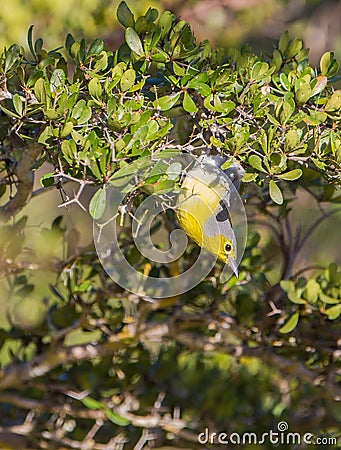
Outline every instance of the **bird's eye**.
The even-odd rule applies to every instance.
[[[225,246],[225,252],[227,253],[231,252],[232,248],[232,246],[228,243],[226,243]]]

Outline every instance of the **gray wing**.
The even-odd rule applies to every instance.
[[[245,171],[241,165],[234,159],[233,163],[226,169],[222,171],[229,177],[229,178],[231,182],[235,187],[238,191],[240,187],[241,179],[243,178]],[[219,155],[214,155],[216,156],[211,156],[211,157],[215,163],[220,169],[222,165],[228,158],[226,157],[222,157]]]

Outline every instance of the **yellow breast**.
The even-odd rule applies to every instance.
[[[208,177],[207,173],[204,173],[202,169],[199,167],[190,172],[185,178],[182,184],[180,193],[177,200],[177,218],[180,225],[187,235],[201,247],[203,247],[224,261],[223,249],[225,240],[223,236],[219,234],[212,236],[208,236],[203,231],[203,226],[209,217],[215,214],[226,187],[220,183],[218,183]]]

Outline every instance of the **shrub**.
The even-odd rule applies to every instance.
[[[339,332],[341,273],[327,254],[328,235],[313,236],[315,229],[339,211],[341,91],[333,88],[339,66],[331,51],[323,55],[318,69],[310,68],[307,51],[299,38],[291,40],[285,32],[271,55],[256,56],[249,48],[212,49],[207,41],[197,43],[188,24],[167,11],[160,16],[153,7],[136,19],[123,1],[118,7],[118,19],[125,29],[125,41],[117,51],[108,50],[100,38],[89,44],[67,35],[65,47],[46,51],[41,37],[34,42],[32,28],[28,31],[29,55],[15,43],[1,54],[0,128],[1,148],[1,268],[4,305],[9,312],[2,318],[0,396],[3,421],[1,439],[5,448],[101,448],[200,447],[197,436],[206,428],[227,433],[260,432],[276,428],[279,421],[287,421],[292,432],[337,435],[340,410],[335,400],[340,399]],[[140,172],[140,181],[121,213],[123,226],[119,239],[127,259],[143,273],[159,277],[171,274],[174,268],[137,256],[129,223],[143,195],[168,192],[178,188],[181,174],[167,171],[167,163],[152,173],[157,160],[163,161],[183,153],[197,157],[204,151],[227,156],[226,167],[234,158],[246,169],[241,188],[250,228],[238,280],[234,276],[225,283],[218,283],[222,265],[218,262],[207,277],[189,292],[166,299],[148,301],[122,288],[104,273],[93,245],[79,246],[77,229],[68,229],[58,215],[49,229],[41,230],[40,254],[30,252],[28,217],[24,215],[32,198],[56,188],[62,194],[62,204],[83,206],[97,220],[105,208],[105,186],[119,184],[118,179]],[[297,212],[307,201],[317,206],[318,218],[301,217],[304,227],[297,226]],[[198,249],[191,243],[175,269],[192,261]],[[158,216],[155,228],[172,229],[174,223],[171,215]],[[308,264],[301,255],[306,242],[313,242],[317,250]],[[33,176],[40,167],[48,168],[40,179],[43,189],[35,189]],[[49,272],[50,287],[45,289],[46,279],[36,277],[44,270]],[[83,195],[96,186],[88,206]],[[77,188],[72,196],[70,182]],[[336,236],[336,228],[327,229]]]

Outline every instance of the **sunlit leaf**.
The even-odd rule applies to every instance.
[[[93,196],[89,204],[89,212],[93,219],[97,220],[101,218],[105,210],[106,204],[106,192],[105,188],[99,188]]]
[[[299,313],[297,312],[295,313],[289,317],[282,327],[279,330],[280,333],[289,333],[295,329],[298,323],[299,319]]]
[[[279,178],[283,180],[292,181],[297,179],[301,177],[302,173],[303,173],[301,169],[295,169],[288,172],[278,175],[276,176]]]
[[[283,195],[280,189],[274,180],[270,180],[269,185],[269,193],[272,200],[276,203],[280,205],[283,203]]]
[[[125,33],[125,37],[127,44],[131,50],[135,52],[138,56],[143,56],[144,54],[143,46],[139,37],[135,30],[131,28],[127,28]]]

